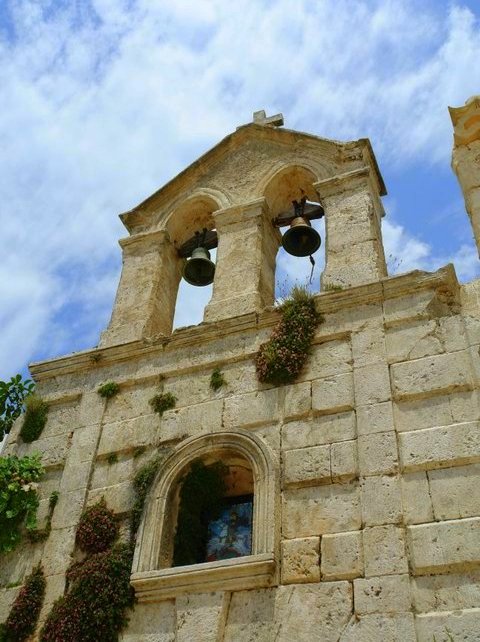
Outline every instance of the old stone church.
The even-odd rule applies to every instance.
[[[50,493],[60,492],[46,541],[23,544],[0,561],[0,621],[4,620],[20,588],[16,586],[41,559],[48,586],[41,621],[65,587],[65,572],[76,555],[76,527],[83,510],[103,497],[126,526],[133,502],[133,479],[139,468],[159,453],[163,459],[147,497],[137,537],[131,577],[137,601],[119,638],[125,642],[429,642],[480,641],[480,280],[461,285],[451,264],[431,273],[416,271],[389,277],[380,233],[385,186],[369,140],[340,143],[284,128],[282,119],[257,112],[253,122],[237,129],[137,207],[120,216],[129,234],[120,241],[124,264],[111,320],[97,348],[31,365],[31,372],[50,410],[42,437],[30,444],[22,443],[19,419],[10,436],[6,454],[41,452],[46,471],[40,487],[39,523],[46,519]],[[259,384],[254,358],[279,319],[273,306],[277,250],[291,220],[286,215],[303,196],[307,198],[302,230],[309,228],[309,211],[325,217],[325,267],[314,301],[324,320],[317,328],[306,365],[294,383],[286,385]],[[216,534],[231,554],[214,552],[192,565],[173,565],[173,542],[178,520],[179,488],[193,461],[223,462],[233,480],[225,494],[226,518]],[[450,109],[454,132],[453,167],[463,191],[476,242],[480,244],[480,97],[473,97],[462,107]],[[179,283],[194,245],[218,244],[212,296],[201,324],[171,332]],[[175,403],[159,415],[148,402],[161,393]],[[107,400],[96,392],[105,381],[118,383],[118,394]],[[214,370],[222,377],[217,390],[210,385]],[[244,535],[234,531],[242,514]],[[210,266],[204,250],[203,267]]]

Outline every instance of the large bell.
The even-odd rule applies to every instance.
[[[215,263],[211,261],[209,251],[205,248],[200,246],[194,249],[192,253],[191,258],[187,260],[183,270],[183,278],[190,284],[196,286],[205,286],[210,284],[213,282],[215,270]]]
[[[298,216],[291,223],[290,229],[286,231],[282,238],[282,244],[285,250],[290,254],[297,257],[304,257],[309,256],[318,250],[321,244],[321,238],[319,234],[311,225],[310,221],[306,218]]]

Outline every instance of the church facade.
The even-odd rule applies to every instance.
[[[253,123],[242,126],[133,210],[121,216],[129,235],[120,241],[124,264],[110,323],[95,349],[31,365],[31,372],[49,408],[48,422],[39,440],[25,445],[19,435],[21,418],[13,428],[5,454],[41,453],[46,472],[40,487],[39,521],[47,519],[49,494],[60,492],[46,541],[23,544],[0,562],[0,621],[4,620],[20,588],[8,586],[23,579],[40,560],[48,580],[41,620],[65,589],[65,574],[76,555],[76,527],[84,509],[102,499],[120,518],[125,537],[134,500],[133,479],[140,468],[157,456],[161,461],[145,503],[136,539],[131,578],[137,601],[120,639],[126,642],[312,642],[417,642],[479,641],[480,632],[480,280],[461,285],[451,264],[431,273],[416,271],[389,277],[380,233],[385,187],[369,141],[337,142],[282,128],[282,119],[257,113]],[[321,205],[326,225],[325,266],[314,302],[321,317],[306,365],[294,383],[279,385],[259,383],[254,358],[279,319],[274,303],[276,258],[281,238],[277,223],[300,197]],[[222,512],[210,523],[205,559],[191,564],[174,564],[182,480],[195,462],[225,465],[229,480]],[[216,231],[218,245],[212,296],[200,325],[172,330],[177,292],[185,261],[179,250],[200,231]],[[480,242],[480,98],[474,98],[451,112],[455,135],[453,166],[462,187],[477,246]],[[105,381],[118,383],[118,393],[108,400],[96,392]],[[173,407],[155,413],[151,399],[166,396]],[[217,389],[211,385],[214,370],[223,377]]]

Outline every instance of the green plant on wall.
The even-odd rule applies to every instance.
[[[34,632],[43,602],[45,593],[46,583],[42,567],[36,566],[26,580],[13,604],[6,620],[0,627],[0,642],[24,642]]]
[[[217,366],[213,371],[210,378],[210,386],[212,390],[216,391],[218,390],[227,383],[221,370]]]
[[[40,455],[35,454],[20,458],[16,456],[0,457],[0,554],[13,550],[20,540],[22,527],[25,521],[27,530],[36,530],[36,515],[39,502],[37,490],[38,483],[44,471],[40,461]]]
[[[133,482],[135,494],[135,500],[131,515],[130,532],[132,545],[134,544],[136,535],[140,524],[146,497],[154,479],[162,458],[158,456],[140,468],[136,474]]]
[[[109,399],[113,397],[119,393],[120,387],[118,383],[114,382],[108,382],[98,387],[97,391],[100,396],[104,398]]]
[[[228,468],[220,462],[209,465],[205,465],[202,461],[198,460],[192,463],[189,471],[181,482],[180,500],[174,544],[173,566],[201,563],[205,560],[207,525],[210,520],[216,518],[220,512],[225,491],[225,475]]]
[[[24,442],[29,443],[39,438],[46,424],[48,412],[48,405],[41,397],[35,394],[31,394],[25,398],[25,417],[20,432],[20,436]]]
[[[294,382],[300,373],[309,355],[316,327],[323,321],[323,317],[316,311],[314,297],[303,287],[295,286],[290,295],[279,308],[281,318],[275,328],[269,341],[261,345],[255,359],[258,381],[277,385]]]
[[[174,408],[176,404],[177,398],[172,393],[166,392],[168,393],[161,393],[156,395],[149,400],[150,405],[155,412],[161,416],[165,411]]]
[[[17,374],[8,381],[0,381],[0,441],[3,439],[4,435],[9,433],[15,420],[20,416],[24,409],[24,400],[34,391],[35,385],[33,381],[29,379],[23,380],[21,375]]]

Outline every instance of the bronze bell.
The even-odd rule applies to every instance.
[[[215,270],[215,263],[210,260],[210,253],[205,247],[199,246],[193,250],[191,258],[187,260],[183,270],[183,278],[190,284],[194,286],[205,286],[210,284],[213,282]]]
[[[285,250],[290,254],[297,257],[304,257],[309,256],[318,250],[321,244],[321,238],[319,234],[311,225],[310,221],[306,218],[302,216],[298,216],[292,220],[290,229],[286,231],[282,238],[282,244]]]

